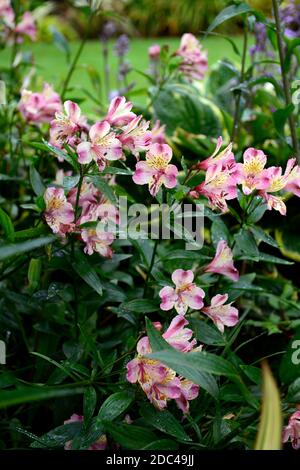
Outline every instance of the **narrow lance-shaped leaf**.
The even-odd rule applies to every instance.
[[[263,363],[262,369],[263,373],[263,397],[261,415],[258,433],[255,445],[255,450],[280,450],[282,446],[282,419],[281,410],[280,395],[270,369],[267,363]]]

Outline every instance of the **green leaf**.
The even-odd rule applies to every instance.
[[[77,394],[81,394],[85,391],[83,387],[52,387],[42,386],[38,387],[30,386],[26,387],[24,386],[16,390],[0,391],[0,408],[6,408],[6,407],[19,405],[21,404],[62,397],[69,396],[73,396]]]
[[[296,38],[290,41],[289,41],[287,49],[285,52],[284,63],[284,72],[288,72],[290,68],[293,54],[296,48],[296,51],[299,46],[300,46],[300,38]]]
[[[191,439],[186,433],[183,427],[170,412],[166,410],[158,411],[151,405],[147,406],[143,405],[140,410],[141,414],[146,421],[148,423],[152,426],[160,431],[165,433],[178,439],[182,441],[191,441]]]
[[[133,175],[133,171],[131,169],[127,168],[120,168],[109,166],[107,166],[102,172],[102,174],[111,174],[118,175],[131,176]]]
[[[147,299],[135,299],[130,301],[122,303],[120,307],[126,310],[131,311],[137,313],[149,313],[157,311],[158,307],[158,305],[155,301]]]
[[[214,220],[211,227],[211,236],[212,242],[215,247],[218,245],[219,241],[223,240],[227,241],[228,244],[230,237],[229,231],[226,225],[220,217]]]
[[[70,58],[70,49],[68,41],[66,39],[63,34],[62,35],[60,31],[58,31],[56,27],[52,25],[51,27],[50,25],[50,31],[52,32],[52,36],[53,42],[57,47],[60,50],[65,54],[68,62],[69,62]]]
[[[300,402],[300,377],[299,377],[289,386],[287,395],[286,400],[290,403],[296,403]],[[300,356],[299,359],[300,361]]]
[[[168,451],[177,450],[178,448],[178,444],[175,442],[169,439],[160,439],[146,445],[140,450],[164,450]]]
[[[252,259],[259,259],[259,252],[254,238],[252,234],[248,229],[244,228],[242,228],[235,236],[235,249],[234,251],[235,255],[243,255],[248,256]]]
[[[226,360],[214,354],[202,351],[200,352],[191,352],[187,354],[171,349],[173,350],[164,350],[150,354],[148,357],[159,360],[174,370],[179,374],[187,378],[200,385],[198,375],[199,377],[199,372],[205,372],[217,375],[223,375],[229,377],[237,377],[237,372],[234,366]]]
[[[24,242],[13,244],[9,244],[0,246],[0,260],[3,260],[13,256],[19,255],[23,253],[31,251],[51,243],[56,240],[56,236],[48,236],[46,237],[41,237],[36,239],[30,240]]]
[[[250,229],[257,241],[258,242],[262,241],[263,242],[271,246],[278,248],[278,244],[275,239],[274,239],[260,227],[256,226],[251,226]]]
[[[213,21],[210,25],[206,32],[206,36],[207,35],[223,23],[237,16],[239,16],[246,13],[251,13],[255,10],[245,3],[240,3],[237,5],[233,5],[229,6],[224,9],[215,17]]]
[[[84,423],[85,427],[88,427],[91,422],[95,410],[97,399],[96,390],[92,387],[87,387],[84,393],[83,413],[84,417]]]
[[[176,363],[177,354],[179,354],[179,359],[183,356],[183,361],[192,354],[193,356],[198,353],[191,353],[187,354],[181,353],[176,350],[169,345],[156,329],[150,320],[146,318],[147,334],[149,338],[150,344],[153,351],[159,351],[158,353],[153,354],[160,354],[160,351],[170,353],[171,357],[172,365],[165,363],[170,367],[177,372],[177,373],[199,385],[212,396],[216,398],[218,394],[218,387],[216,382],[210,373],[210,371],[203,370],[199,367],[195,370],[191,364],[177,364],[175,368],[171,366],[174,365],[172,357]]]
[[[190,321],[190,325],[194,333],[194,337],[202,343],[209,345],[219,346],[223,346],[226,344],[224,336],[220,332],[217,328],[208,324],[203,320],[202,321],[191,317]]]
[[[69,441],[73,440],[75,436],[79,433],[82,427],[82,422],[74,422],[72,423],[66,424],[58,427],[39,437],[39,439],[33,442],[30,446],[32,448],[59,448],[63,447]]]
[[[103,292],[102,289],[102,284],[96,271],[89,261],[86,256],[85,256],[80,252],[75,252],[75,261],[71,263],[75,272],[94,290],[101,296]]]
[[[99,423],[106,421],[112,421],[122,414],[127,409],[134,399],[133,395],[129,393],[124,391],[125,392],[117,392],[111,395],[105,400],[100,409],[98,414],[97,421]]]
[[[212,137],[218,137],[221,133],[221,123],[222,117],[218,108],[209,100],[200,96],[198,91],[190,85],[180,84],[170,84],[164,86],[162,90],[153,89],[153,96],[155,96],[153,103],[156,118],[159,119],[166,124],[168,134],[172,134],[179,128],[194,134],[203,134]]]
[[[98,189],[113,203],[116,203],[116,197],[112,188],[105,180],[105,179],[100,176],[88,176],[88,180]]]
[[[7,239],[10,241],[14,241],[15,235],[14,227],[10,217],[6,213],[5,211],[0,208],[0,223],[2,226]]]
[[[42,196],[45,192],[46,189],[38,172],[32,164],[30,167],[30,179],[31,185],[34,191],[37,196]]]
[[[133,450],[144,448],[149,445],[156,441],[156,436],[153,432],[142,427],[131,424],[116,424],[106,422],[105,427],[106,431],[111,435],[113,440],[120,444],[122,448]]]
[[[280,395],[276,383],[268,366],[265,362],[263,365],[263,395],[262,408],[259,428],[254,450],[280,450],[282,446],[282,417],[281,410]]]
[[[295,335],[293,336],[288,345],[286,353],[283,356],[280,365],[279,370],[279,374],[280,378],[283,383],[288,384],[300,377],[300,328],[297,328]]]
[[[42,265],[41,259],[39,258],[32,258],[30,261],[28,269],[28,280],[30,289],[34,290],[38,287],[40,280]]]

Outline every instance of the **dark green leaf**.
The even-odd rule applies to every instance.
[[[22,254],[23,253],[31,251],[51,243],[56,240],[56,236],[48,236],[46,237],[42,237],[35,239],[15,244],[9,244],[0,246],[0,261],[10,257]]]

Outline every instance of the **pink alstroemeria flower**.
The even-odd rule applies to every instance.
[[[152,134],[150,130],[148,130],[149,126],[149,121],[143,120],[141,115],[135,118],[124,127],[122,133],[118,135],[118,138],[122,144],[124,149],[129,151],[133,153],[137,158],[139,154],[141,152],[147,151],[152,141]]]
[[[190,80],[202,80],[208,68],[207,52],[202,50],[202,47],[196,37],[189,33],[187,33],[182,36],[180,46],[176,53],[178,56],[182,57],[183,60],[179,67],[183,74]]]
[[[40,124],[45,123],[49,123],[54,117],[56,112],[60,112],[62,108],[60,97],[53,89],[49,84],[45,83],[43,87],[43,91],[41,93],[35,92],[29,90],[23,89],[21,93],[21,98],[19,103],[18,108],[21,113],[26,121],[28,122]]]
[[[156,360],[145,358],[144,356],[152,352],[149,342],[148,337],[144,337],[138,342],[137,347],[138,356],[132,360],[127,365],[127,373],[126,378],[130,383],[134,383],[138,382],[151,403],[158,409],[164,409],[167,405],[167,401],[170,399],[179,397],[181,393],[180,388],[180,380],[176,377],[176,373],[158,361]]]
[[[236,165],[235,159],[232,150],[232,143],[230,143],[225,149],[220,152],[220,148],[222,147],[223,141],[221,135],[217,140],[217,144],[215,150],[211,156],[204,160],[200,162],[196,165],[196,168],[206,170],[214,165],[218,165],[218,170],[231,169]]]
[[[268,186],[269,182],[269,176],[267,171],[265,167],[267,160],[267,158],[263,151],[253,148],[248,148],[243,155],[243,163],[237,163],[237,183],[242,185],[242,189],[245,195],[249,195],[255,190],[264,190]]]
[[[288,160],[285,172],[282,174],[282,167],[269,167],[266,171],[268,179],[269,179],[267,187],[262,191],[258,193],[264,198],[267,203],[268,209],[271,210],[273,209],[279,211],[282,215],[286,215],[286,206],[281,197],[269,193],[274,193],[278,192],[282,190],[286,191],[291,192],[300,198],[300,166],[295,165],[296,161],[297,160],[293,158]]]
[[[292,443],[293,448],[296,450],[300,449],[300,410],[298,410],[290,416],[288,425],[284,428],[283,435],[283,442],[285,443],[289,441],[289,439]]]
[[[188,413],[189,409],[188,400],[195,399],[198,395],[199,387],[191,382],[181,377],[177,377],[174,371],[156,360],[146,358],[145,356],[152,352],[148,336],[141,338],[137,345],[138,356],[127,364],[127,380],[132,383],[138,382],[150,401],[156,408],[161,409],[166,408],[168,400],[175,399],[178,406],[184,413]],[[189,341],[193,334],[191,330],[184,328],[188,323],[184,316],[178,315],[171,323],[169,327],[163,335],[164,339],[173,347],[187,354],[201,350],[202,346],[195,348],[196,340]],[[161,328],[161,324],[155,321],[154,325],[159,331]]]
[[[136,116],[131,110],[133,106],[131,102],[126,102],[126,98],[123,96],[116,96],[111,102],[109,107],[107,116],[103,119],[113,126],[120,127],[126,125],[133,120]]]
[[[228,277],[234,281],[236,281],[239,279],[239,275],[238,271],[234,266],[233,261],[233,257],[232,252],[225,240],[221,240],[217,246],[216,254],[213,260],[208,264],[204,270],[206,272],[216,273],[221,274]]]
[[[113,233],[108,232],[99,230],[92,228],[85,228],[81,230],[81,239],[85,242],[86,246],[85,245],[84,251],[86,254],[91,255],[95,252],[97,252],[104,257],[111,258],[113,253],[112,249],[110,246],[113,242],[115,238]]]
[[[188,414],[189,412],[189,402],[197,397],[199,393],[199,386],[190,381],[186,379],[181,379],[180,381],[181,395],[177,398],[175,399],[177,406],[181,409],[184,414]]]
[[[193,330],[184,327],[189,323],[183,315],[177,315],[172,321],[166,332],[162,335],[165,340],[173,347],[178,350],[182,352],[187,352],[192,350],[196,350],[194,348],[197,342],[196,339],[192,339],[192,341],[190,341],[193,335]],[[201,345],[200,349],[203,347]]]
[[[202,308],[202,312],[204,312],[215,324],[219,330],[223,333],[224,331],[224,326],[233,327],[238,323],[238,317],[239,311],[234,307],[232,307],[232,303],[226,304],[226,302],[228,299],[228,294],[218,294],[211,299],[211,306]]]
[[[57,233],[63,237],[64,237],[66,233],[72,231],[74,227],[74,211],[72,206],[67,200],[65,196],[63,188],[50,187],[45,190],[44,199],[46,206],[44,214],[46,222],[50,227],[54,233]]]
[[[32,41],[36,41],[37,29],[36,24],[34,19],[32,15],[29,11],[26,11],[23,15],[21,20],[16,26],[14,30],[14,34],[18,35],[17,41],[22,43],[22,39],[19,37],[21,36],[28,36]]]
[[[133,177],[134,182],[139,185],[148,184],[149,186],[149,191],[152,196],[155,196],[158,192],[161,186],[164,185],[168,188],[172,188],[176,186],[177,182],[178,168],[174,165],[169,163],[172,157],[172,149],[166,144],[152,144],[150,147],[146,155],[146,161],[141,161],[136,164],[136,168]]]
[[[161,125],[160,121],[158,119],[155,123],[155,124],[151,131],[152,133],[152,144],[157,143],[162,144],[166,144],[166,135],[165,133],[166,129],[166,125]]]
[[[211,207],[220,209],[224,213],[228,212],[227,200],[231,200],[237,198],[237,191],[235,169],[233,165],[231,169],[227,168],[223,170],[221,169],[222,161],[217,164],[213,164],[206,170],[205,181],[193,189],[190,193],[191,197],[197,198],[201,195],[206,196]]]
[[[160,290],[159,295],[162,301],[160,305],[160,309],[168,311],[174,307],[179,314],[184,315],[189,307],[193,309],[200,309],[203,305],[203,299],[205,295],[204,291],[193,282],[194,278],[194,273],[190,270],[185,271],[181,269],[176,269],[172,275],[172,280],[176,287],[174,288],[167,286]]]
[[[90,446],[87,450],[93,450],[91,451],[102,450],[106,450],[107,446],[107,440],[106,435],[103,434],[92,444]],[[69,419],[64,421],[64,425],[69,424],[76,422],[78,422],[83,423],[84,419],[83,415],[73,414]],[[65,450],[72,450],[72,441],[67,441],[64,447]]]
[[[122,146],[115,133],[111,131],[111,125],[106,121],[102,121],[94,124],[89,131],[90,142],[82,142],[77,146],[78,160],[80,164],[87,164],[94,160],[96,163],[100,171],[104,170],[107,160],[111,161],[122,159]]]
[[[82,185],[81,184],[80,194],[78,202],[79,207],[83,207],[87,204],[96,204],[98,200],[99,197],[101,197],[101,193],[100,192],[92,183],[88,182],[86,178],[83,178]],[[77,197],[77,187],[73,187],[69,192],[67,196],[68,201],[74,206],[75,206]]]
[[[86,117],[81,114],[81,110],[79,106],[75,103],[69,100],[64,103],[64,113],[60,112],[55,114],[55,119],[51,121],[50,136],[50,143],[56,146],[61,147],[63,144],[68,143],[72,146],[79,138],[78,136],[76,139],[76,134],[83,131],[87,132],[87,124]]]

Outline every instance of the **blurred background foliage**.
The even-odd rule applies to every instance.
[[[138,37],[154,37],[179,36],[188,31],[194,34],[198,34],[205,31],[216,15],[226,6],[239,2],[228,0],[102,0],[101,6],[104,13],[94,18],[93,24],[89,26],[87,17],[84,12],[73,8],[77,3],[75,0],[72,2],[55,0],[48,2],[29,2],[38,6],[38,19],[40,40],[48,42],[52,39],[49,33],[49,26],[54,27],[70,40],[76,39],[86,33],[90,39],[98,37],[103,25],[107,19],[114,19],[118,27],[118,33],[125,32]],[[216,31],[222,34],[240,34],[242,30],[241,18],[237,16],[234,20],[223,23]],[[262,11],[268,16],[271,12],[271,0],[248,0],[250,5]]]

